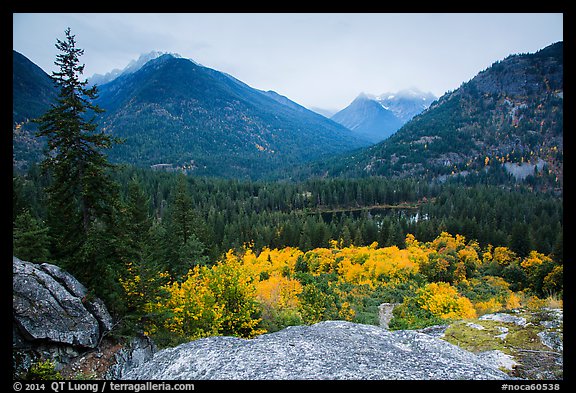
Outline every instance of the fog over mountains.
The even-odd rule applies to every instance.
[[[169,54],[174,57],[181,57],[179,54],[166,52],[156,51],[152,51],[145,54],[141,54],[138,59],[133,60],[122,70],[118,69],[114,69],[103,75],[97,73],[88,78],[89,85],[102,85],[112,81],[118,77],[122,75],[127,75],[133,73],[137,71],[149,61],[157,58],[165,54]]]

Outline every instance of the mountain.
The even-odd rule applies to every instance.
[[[145,54],[140,55],[137,60],[132,60],[123,70],[115,69],[103,75],[95,73],[92,77],[88,78],[89,85],[101,85],[110,82],[120,76],[129,74],[133,73],[137,71],[149,61],[157,58],[165,54],[169,54],[171,53],[166,52],[156,51],[152,51]],[[172,56],[177,57],[181,57],[177,54],[171,54]]]
[[[361,136],[375,143],[382,141],[389,137],[414,116],[420,113],[428,107],[436,98],[432,93],[424,93],[416,89],[408,89],[393,93],[385,93],[379,96],[374,96],[362,93],[347,107],[332,116],[331,119],[345,126]]]
[[[309,109],[328,118],[330,118],[334,115],[340,110],[336,109],[330,109],[318,107],[309,107]]]
[[[424,112],[415,117],[388,139],[361,152],[332,162],[317,170],[321,173],[333,175],[372,175],[402,177],[423,176],[441,179],[458,174],[465,176],[471,173],[481,174],[499,170],[523,180],[530,174],[555,188],[562,188],[563,166],[563,42],[557,42],[535,53],[511,55],[486,69],[454,91],[445,94]]]
[[[404,124],[410,120],[415,116],[419,114],[429,107],[431,103],[437,99],[435,95],[429,92],[427,93],[423,92],[416,88],[399,90],[397,93],[384,93],[374,99],[381,104],[385,108],[391,110]]]
[[[44,71],[19,52],[13,51],[13,123],[22,123],[27,121],[40,115],[49,108],[50,104],[57,96],[57,92],[51,79]]]
[[[36,138],[35,133],[38,127],[36,123],[29,121],[41,115],[49,108],[51,103],[57,98],[57,91],[50,77],[40,68],[19,52],[13,51],[13,167],[18,170],[26,170],[29,162],[38,161],[42,155],[43,140]]]
[[[396,117],[393,112],[385,108],[374,99],[365,94],[360,94],[351,104],[331,117],[331,119],[341,124],[363,137],[375,143],[385,139],[402,126],[402,121]]]
[[[123,145],[116,146],[108,153],[111,161],[168,169],[182,169],[199,174],[232,177],[258,177],[287,166],[310,161],[321,157],[340,153],[370,144],[342,126],[274,92],[265,92],[252,88],[231,76],[200,65],[190,60],[165,54],[147,62],[137,71],[122,75],[100,87],[100,97],[96,103],[106,111],[99,122],[102,129],[126,140]]]
[[[362,139],[344,127],[306,108],[275,92],[254,89],[233,77],[172,54],[152,52],[131,63],[123,71],[106,74],[110,81],[99,86],[99,97],[95,102],[106,111],[96,120],[101,129],[125,140],[123,144],[115,146],[107,153],[112,162],[172,170],[182,170],[202,175],[233,177],[259,177],[282,168],[369,145],[368,141]],[[47,74],[23,56],[14,53],[14,119],[21,119],[40,116],[48,107],[56,93]],[[19,126],[14,131],[14,162],[16,168],[25,168],[28,161],[37,161],[41,158],[43,142],[35,138],[29,128]]]

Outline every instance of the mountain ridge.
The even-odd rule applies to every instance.
[[[142,65],[135,61],[111,81],[98,86],[99,98],[94,102],[106,111],[96,119],[100,129],[125,139],[125,143],[107,151],[110,160],[116,163],[127,163],[139,166],[150,166],[161,164],[163,168],[193,172],[200,175],[247,178],[258,177],[287,166],[309,161],[325,155],[336,154],[370,144],[342,126],[296,103],[276,92],[256,90],[234,77],[173,54],[157,52]],[[42,154],[42,142],[36,139],[29,124],[15,129],[13,141],[15,153],[13,161],[18,168],[25,169],[29,162],[38,161]],[[21,73],[24,80],[34,77],[27,70],[34,66],[45,80],[51,80],[49,76],[23,56],[27,67],[18,65],[19,56],[14,55],[15,73]],[[14,104],[14,114],[32,101],[29,97]],[[21,85],[17,83],[20,79],[14,76],[13,95],[19,98]],[[50,106],[48,102],[29,117],[38,117]],[[58,94],[53,86],[50,94]]]
[[[12,133],[12,158],[13,168],[17,171],[25,171],[32,162],[37,162],[41,159],[43,147],[45,143],[44,139],[35,136],[38,126],[33,120],[49,109],[52,102],[57,99],[57,91],[50,77],[39,67],[22,54],[13,50],[13,79],[12,122],[13,126]]]
[[[124,162],[142,166],[156,165],[201,175],[247,178],[274,176],[292,166],[311,163],[306,172],[324,176],[388,176],[395,177],[418,176],[442,180],[455,175],[479,174],[501,166],[508,173],[523,179],[540,179],[561,190],[563,182],[563,42],[559,41],[534,53],[511,55],[494,63],[458,88],[433,101],[427,109],[414,117],[384,141],[372,146],[344,126],[304,107],[276,92],[255,89],[230,75],[200,65],[192,60],[164,54],[147,62],[134,72],[124,74],[99,87],[100,97],[98,102],[106,111],[98,121],[102,130],[127,139],[127,144],[115,147],[109,156],[115,162]],[[26,160],[35,160],[40,156],[41,144],[34,136],[29,123],[15,124],[13,132],[14,168],[26,168]],[[32,80],[42,74],[34,64],[19,65],[23,57],[14,54],[14,119],[24,106],[31,102],[31,94],[22,103],[22,78],[17,74],[23,72]],[[400,96],[399,92],[372,96],[365,94],[355,100],[372,109],[391,115],[389,101]],[[47,97],[47,83],[36,82],[43,90],[32,97]],[[49,99],[39,106],[49,107]],[[39,79],[50,80],[46,73]],[[339,156],[330,163],[330,156]]]
[[[390,110],[384,107],[379,103],[365,94],[360,94],[351,104],[331,117],[331,119],[345,126],[353,131],[375,143],[387,138],[403,125],[402,121]]]
[[[563,42],[559,41],[532,54],[516,54],[495,62],[455,90],[447,93],[432,103],[427,110],[413,118],[389,138],[362,151],[316,167],[316,172],[331,176],[353,176],[424,177],[442,181],[451,176],[475,174],[482,176],[489,172],[497,171],[505,176],[507,165],[530,166],[532,182],[540,182],[554,189],[561,190],[563,181]]]
[[[100,87],[100,99],[96,102],[106,111],[102,119],[102,129],[106,131],[117,130],[119,136],[128,140],[126,145],[110,152],[111,159],[141,165],[168,163],[202,174],[248,177],[287,165],[308,161],[326,154],[332,154],[368,145],[344,127],[319,115],[276,93],[257,90],[229,75],[200,65],[188,59],[164,55],[150,61],[134,73],[120,77]],[[157,150],[158,143],[153,143],[154,138],[165,145]],[[135,146],[139,146],[139,155],[135,155]]]
[[[57,94],[52,81],[48,75],[39,67],[19,52],[13,50],[13,123],[21,123],[38,116],[49,107],[52,100],[56,98]]]
[[[401,120],[405,123],[428,108],[432,102],[438,99],[432,92],[424,92],[412,86],[411,88],[399,90],[398,92],[387,92],[380,95],[375,98],[383,107],[388,108]]]
[[[100,85],[108,83],[112,81],[118,77],[136,72],[141,68],[149,61],[164,55],[170,55],[174,57],[181,57],[179,54],[160,51],[152,51],[141,55],[140,55],[138,59],[133,59],[122,69],[114,69],[104,74],[100,74],[96,73],[89,77],[88,80],[89,85]]]

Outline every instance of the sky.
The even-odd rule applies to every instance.
[[[412,88],[432,93],[439,97],[448,91],[454,90],[497,61],[511,54],[532,53],[563,39],[563,14],[559,13],[307,13],[134,13],[13,13],[13,49],[21,53],[48,73],[56,70],[54,62],[59,51],[55,47],[57,39],[64,39],[67,26],[76,37],[77,46],[85,51],[80,60],[86,65],[83,77],[88,78],[95,73],[104,74],[116,68],[122,69],[132,60],[152,50],[175,53],[213,69],[227,73],[257,89],[275,91],[306,107],[333,110],[343,109],[361,93],[377,95]]]

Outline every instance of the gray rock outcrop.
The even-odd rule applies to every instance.
[[[505,313],[496,313],[492,314],[487,314],[480,317],[479,320],[488,320],[492,321],[508,323],[512,323],[522,327],[526,325],[527,322],[525,317],[520,317]]]
[[[379,324],[381,328],[387,329],[389,328],[389,324],[393,317],[393,312],[394,308],[400,303],[383,303],[379,305]]]
[[[13,256],[13,315],[15,328],[25,341],[38,341],[72,345],[76,347],[92,348],[96,347],[103,333],[112,327],[112,318],[102,303],[99,299],[87,300],[87,289],[73,277],[56,266],[44,263],[40,265],[22,261]]]
[[[155,350],[153,343],[145,337],[137,337],[123,345],[103,337],[113,326],[113,320],[104,303],[99,299],[89,295],[85,287],[74,277],[57,266],[49,264],[35,264],[13,257],[13,367],[15,376],[25,373],[37,359],[50,359],[55,361],[57,369],[70,378],[81,376],[119,378],[131,368],[139,365],[151,358]]]
[[[115,360],[114,364],[110,366],[104,375],[104,378],[114,380],[120,379],[131,370],[137,367],[139,367],[150,361],[156,351],[156,347],[150,338],[144,336],[133,338],[126,346],[118,351],[114,353]]]
[[[408,379],[423,380],[437,379],[441,380],[462,379],[511,379],[508,375],[498,369],[494,364],[443,340],[415,331],[389,331],[376,326],[340,321],[326,321],[310,326],[293,326],[274,333],[265,334],[252,339],[243,339],[232,337],[211,337],[197,340],[157,352],[151,360],[124,375],[124,379],[182,380],[218,379],[222,380],[303,379],[345,379],[402,380]]]

